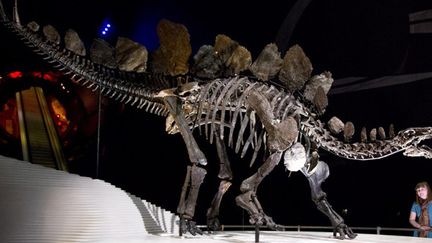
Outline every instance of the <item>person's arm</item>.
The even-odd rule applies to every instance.
[[[413,211],[412,210],[409,217],[409,221],[411,225],[415,228],[425,231],[432,229],[430,227],[425,225],[424,226],[420,225],[417,221],[416,223],[416,213]]]
[[[409,223],[415,228],[420,229],[421,225],[420,224],[416,222],[416,212],[412,211],[410,213],[409,219]]]

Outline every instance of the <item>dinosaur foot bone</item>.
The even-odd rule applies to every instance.
[[[284,231],[284,227],[281,225],[275,223],[272,218],[263,213],[260,213],[251,215],[250,216],[249,222],[254,225],[261,226],[265,226],[268,228],[272,230],[279,231]]]
[[[211,217],[213,218],[208,218],[207,221],[207,228],[209,232],[214,231],[218,231],[222,229],[220,222],[218,218],[219,217]]]
[[[342,240],[346,238],[347,236],[349,239],[353,239],[356,238],[357,234],[352,231],[346,224],[342,223],[341,223],[334,228],[333,235],[335,237]]]
[[[265,226],[266,224],[268,228],[272,230],[279,231],[283,231],[285,230],[283,226],[275,223],[272,219],[272,218],[264,214],[263,217],[265,221]]]
[[[198,234],[202,235],[203,233],[201,229],[197,227],[196,222],[191,220],[182,218],[181,221],[182,221],[181,225],[181,229],[182,233],[186,233],[188,232],[194,236]]]
[[[241,207],[247,211],[249,215],[249,223],[253,225],[259,226],[263,226],[264,225],[273,230],[280,230],[278,231],[284,230],[282,226],[275,223],[272,219],[272,218],[265,214],[260,205],[256,197],[255,193],[249,191],[236,197],[236,201],[237,205]]]

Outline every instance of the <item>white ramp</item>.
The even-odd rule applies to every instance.
[[[151,219],[160,219],[160,215],[152,216],[142,201],[118,188],[103,181],[64,172],[18,160],[0,156],[0,242],[42,242],[46,243],[53,242],[100,242],[132,238],[142,238],[151,233],[172,233],[157,227],[159,222],[151,223]],[[173,225],[177,218],[171,214]],[[144,222],[151,224],[146,226]]]

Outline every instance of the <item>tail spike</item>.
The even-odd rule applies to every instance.
[[[370,140],[371,142],[375,142],[376,140],[377,131],[376,128],[373,128],[370,132]]]
[[[395,132],[394,125],[392,124],[390,124],[389,129],[389,138],[394,138],[395,136]]]
[[[360,135],[360,139],[362,143],[368,142],[367,141],[367,131],[366,127],[362,127],[362,129]]]
[[[348,121],[345,125],[344,130],[344,138],[345,142],[349,143],[351,139],[355,132],[354,124],[352,122]]]
[[[385,131],[383,127],[379,127],[378,129],[378,133],[381,140],[385,140],[386,138],[386,136]]]

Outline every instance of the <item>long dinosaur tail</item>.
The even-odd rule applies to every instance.
[[[424,140],[432,139],[432,127],[420,127],[408,128],[399,132],[395,137],[388,139],[371,142],[345,143],[333,136],[329,132],[320,121],[310,121],[303,124],[302,129],[319,147],[340,157],[353,160],[374,160],[379,159],[401,152],[406,156],[411,157],[417,157],[432,158],[432,149],[424,145],[419,144]]]

